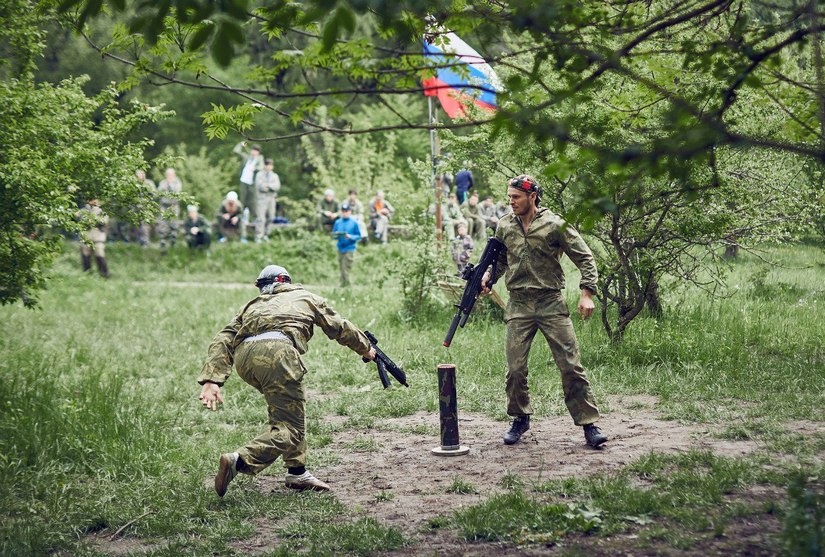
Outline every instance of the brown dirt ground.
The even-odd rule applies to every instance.
[[[334,495],[359,516],[373,517],[382,524],[399,528],[412,543],[386,555],[479,556],[494,554],[501,556],[559,555],[574,548],[579,555],[608,556],[659,556],[774,555],[774,538],[780,527],[775,515],[763,514],[733,521],[720,536],[697,539],[690,550],[679,550],[666,543],[647,540],[633,532],[613,537],[569,536],[560,545],[519,547],[509,543],[467,543],[451,528],[429,529],[426,524],[434,517],[445,516],[506,490],[500,483],[508,472],[519,474],[526,486],[552,479],[614,473],[646,453],[674,454],[694,449],[709,450],[720,456],[741,457],[758,449],[757,443],[747,440],[724,440],[713,437],[719,428],[711,425],[682,424],[662,419],[656,410],[657,398],[649,396],[622,396],[610,398],[611,413],[603,415],[599,425],[611,440],[599,451],[586,447],[581,430],[567,416],[536,418],[520,443],[505,447],[500,438],[509,425],[482,415],[458,411],[461,443],[471,448],[467,456],[445,457],[433,455],[430,450],[440,444],[437,436],[409,431],[438,431],[439,415],[421,412],[408,416],[383,420],[379,427],[367,430],[345,430],[334,434],[332,444],[320,450],[338,456],[336,465],[311,470],[330,484]],[[269,551],[278,546],[277,526],[261,518],[255,535],[233,545],[239,552],[252,555]],[[285,493],[280,469],[254,478],[255,485],[264,493]],[[736,496],[741,500],[760,502],[785,497],[781,489],[756,488]],[[100,539],[97,548],[115,556],[141,549],[126,540],[111,541]],[[824,433],[825,424],[818,422],[795,422],[787,424],[790,431]],[[456,479],[473,486],[477,493],[455,494],[447,490]],[[340,425],[345,418],[328,416],[327,422]],[[211,489],[212,477],[204,483]]]

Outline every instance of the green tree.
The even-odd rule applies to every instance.
[[[71,235],[89,224],[78,220],[76,213],[79,205],[96,198],[110,214],[130,214],[134,221],[151,219],[157,210],[150,193],[142,189],[134,178],[134,170],[144,166],[143,150],[150,142],[131,139],[140,125],[166,116],[164,110],[136,103],[125,108],[118,105],[118,92],[110,87],[89,98],[82,90],[85,78],[66,79],[58,84],[34,83],[35,61],[43,49],[43,25],[51,18],[47,8],[36,8],[30,1],[5,2],[0,12],[0,42],[7,53],[0,62],[0,116],[4,123],[0,131],[0,260],[5,261],[0,273],[0,303],[5,304],[21,300],[28,306],[36,304],[36,292],[44,287],[48,268],[60,249],[59,230]]]

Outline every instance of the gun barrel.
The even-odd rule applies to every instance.
[[[449,347],[461,320],[463,315],[460,309],[459,309],[452,321],[450,327],[443,343],[443,346]]]

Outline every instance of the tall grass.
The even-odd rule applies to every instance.
[[[382,391],[373,368],[335,343],[314,339],[306,356],[310,467],[325,463],[316,449],[329,443],[334,427],[322,424],[324,415],[347,416],[347,422],[334,428],[361,429],[389,417],[437,409],[436,364],[447,361],[458,365],[459,408],[505,420],[503,326],[494,316],[474,315],[447,350],[440,345],[455,308],[436,295],[423,316],[404,311],[400,272],[419,247],[412,242],[359,246],[350,290],[338,288],[334,245],[329,237],[298,231],[279,231],[271,243],[258,245],[220,244],[205,253],[191,253],[182,245],[163,255],[158,250],[119,245],[109,246],[112,280],[81,274],[73,246],[68,246],[37,311],[0,307],[0,377],[4,385],[0,399],[0,554],[27,555],[69,549],[78,554],[88,551],[86,533],[109,534],[139,517],[122,535],[157,541],[159,553],[229,554],[232,542],[252,535],[254,517],[280,521],[275,533],[281,553],[304,549],[316,554],[365,554],[405,543],[398,530],[361,519],[331,496],[263,494],[248,477],[234,482],[232,496],[220,501],[203,484],[214,472],[217,456],[257,434],[266,417],[259,395],[232,376],[224,389],[227,403],[219,415],[204,412],[197,403],[197,377],[209,340],[256,291],[250,284],[265,264],[278,263],[358,325],[376,333],[382,349],[406,369],[411,388]],[[664,289],[666,310],[662,319],[638,318],[620,346],[609,344],[598,322],[574,319],[585,364],[603,409],[609,411],[609,395],[643,393],[660,397],[662,409],[673,419],[736,424],[730,433],[778,443],[784,421],[791,419],[819,420],[825,381],[825,293],[821,247],[805,245],[773,248],[769,254],[785,266],[771,269],[760,258],[744,255],[732,268],[729,293],[713,300],[697,290]],[[531,390],[537,415],[566,415],[558,376],[545,343],[537,338],[531,356]],[[572,531],[590,531],[588,514],[568,509]],[[789,451],[811,443],[803,438],[782,442]],[[572,307],[576,300],[575,278],[571,273],[567,295]],[[621,488],[605,484],[605,494]]]

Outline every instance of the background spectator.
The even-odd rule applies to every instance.
[[[456,193],[459,204],[464,204],[470,190],[474,188],[473,176],[471,171],[465,168],[461,170],[455,175]]]
[[[460,276],[462,272],[469,262],[474,245],[471,237],[467,232],[467,225],[461,222],[457,227],[457,233],[451,243],[451,251],[452,257],[457,267],[457,274]]]
[[[383,244],[387,243],[388,237],[388,227],[389,221],[394,213],[394,208],[386,201],[382,190],[377,190],[375,197],[371,200],[369,205],[370,211],[370,227],[373,231],[373,236]]]
[[[174,168],[167,168],[165,172],[165,177],[158,185],[157,189],[160,195],[159,202],[159,206],[161,213],[158,218],[156,230],[160,243],[161,248],[166,247],[167,243],[173,247],[176,242],[178,230],[178,219],[180,215],[180,205],[178,199],[164,195],[170,193],[178,194],[182,192],[182,182],[177,176]]]
[[[93,251],[100,276],[108,279],[110,275],[105,257],[105,245],[107,234],[108,217],[103,212],[97,199],[92,199],[79,211],[78,216],[89,224],[88,230],[81,235],[81,247],[82,267],[84,272],[91,270],[91,256]]]
[[[354,261],[354,255],[358,242],[361,238],[358,223],[351,217],[352,213],[351,208],[347,202],[344,202],[341,207],[341,216],[334,222],[332,234],[337,240],[337,246],[340,274],[340,286],[345,287],[350,285],[349,275]]]
[[[348,204],[352,212],[352,217],[358,225],[361,238],[364,242],[367,238],[367,230],[365,220],[365,212],[363,204],[357,197],[357,191],[354,189],[350,189],[349,192],[348,197],[345,203]]]
[[[187,217],[184,222],[184,228],[189,248],[201,248],[205,249],[209,247],[211,242],[211,232],[209,224],[203,216],[199,214],[197,205],[189,205],[187,208]]]
[[[264,169],[264,160],[259,145],[252,145],[247,152],[246,147],[246,142],[244,141],[237,144],[233,150],[242,160],[242,164],[239,182],[240,182],[240,200],[241,204],[244,208],[243,221],[240,228],[242,241],[246,241],[246,230],[251,215],[256,215],[257,211],[257,193],[255,187],[257,173]]]
[[[277,193],[281,187],[281,183],[278,174],[273,171],[274,164],[272,159],[266,159],[263,170],[258,173],[256,177],[256,186],[258,197],[256,220],[256,242],[263,240],[268,240],[273,225],[273,221],[276,215],[276,203]]]
[[[333,224],[338,217],[339,205],[335,197],[335,192],[331,189],[326,189],[323,197],[319,202],[317,208],[318,216],[321,228],[328,232],[332,231]]]
[[[241,237],[240,228],[242,224],[242,219],[243,209],[242,205],[238,200],[238,194],[233,191],[228,192],[217,213],[217,228],[219,236],[219,241],[223,242],[229,240],[237,240]]]

